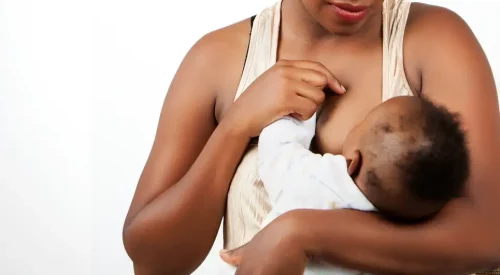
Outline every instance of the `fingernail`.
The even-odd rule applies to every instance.
[[[340,86],[344,93],[347,92],[346,88],[342,85]]]
[[[222,249],[221,248],[220,253],[226,253],[230,251],[227,249]]]

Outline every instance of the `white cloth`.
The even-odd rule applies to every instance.
[[[269,222],[285,212],[296,209],[326,209],[349,208],[365,211],[375,211],[374,207],[355,184],[348,173],[346,159],[340,155],[326,154],[322,155],[313,153],[309,149],[311,141],[315,134],[316,114],[310,120],[300,121],[289,116],[283,118],[266,127],[260,135],[258,147],[258,172],[268,194],[272,207],[271,211],[264,220],[262,227],[266,226]]]
[[[258,172],[269,197],[272,207],[270,212],[265,218],[261,226],[264,227],[280,215],[288,211],[296,209],[319,209],[323,210],[344,208],[348,208],[366,211],[377,211],[355,184],[348,173],[346,159],[340,155],[326,154],[322,155],[313,153],[309,149],[311,141],[315,134],[316,114],[310,120],[300,121],[289,116],[283,118],[266,127],[260,135],[258,147]],[[311,275],[324,274],[361,274],[356,271],[351,271],[330,266],[317,264],[307,268],[305,274]]]

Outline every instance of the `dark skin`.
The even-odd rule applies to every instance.
[[[354,35],[337,35],[322,28],[304,10],[299,0],[284,0],[279,59],[316,61],[322,64],[307,62],[281,62],[263,75],[233,104],[233,100],[240,78],[248,42],[249,19],[204,36],[188,53],[174,78],[165,101],[152,150],[141,177],[124,226],[124,244],[132,260],[137,275],[160,274],[189,274],[201,264],[213,244],[224,212],[226,195],[233,174],[251,137],[256,136],[267,124],[289,113],[307,119],[323,100],[320,89],[327,86],[338,93],[343,93],[337,80],[349,91],[340,97],[328,97],[318,125],[318,148],[323,151],[340,153],[346,134],[370,110],[381,102],[381,88],[382,64],[380,29],[381,17],[375,13]],[[500,208],[500,174],[496,166],[500,161],[500,125],[498,103],[492,73],[482,49],[464,21],[446,9],[415,3],[412,7],[405,35],[404,65],[408,81],[415,95],[424,94],[431,100],[461,114],[469,140],[471,155],[471,175],[466,197],[450,203],[441,214],[425,224],[409,227],[391,224],[372,214],[345,210],[335,211],[294,211],[280,217],[258,234],[244,249],[232,254],[229,260],[240,264],[238,274],[301,274],[308,256],[325,258],[332,263],[373,273],[394,274],[463,274],[488,268],[500,262],[500,220],[496,210]],[[298,80],[308,84],[297,91],[293,90]],[[381,1],[365,0],[366,4],[381,5]],[[334,128],[336,135],[326,137]]]

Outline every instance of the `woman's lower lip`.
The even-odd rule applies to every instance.
[[[330,4],[330,5],[339,16],[345,21],[351,22],[354,23],[361,21],[367,14],[367,9],[362,10],[358,11],[351,11],[343,9],[339,7],[334,4]]]

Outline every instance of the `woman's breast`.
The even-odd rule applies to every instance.
[[[323,153],[340,154],[342,151],[342,146],[349,131],[356,125],[361,122],[374,107],[381,103],[381,91],[377,89],[360,88],[349,90],[346,94],[339,96],[328,96],[325,100],[323,109],[318,117],[315,142],[315,148],[318,153]]]

